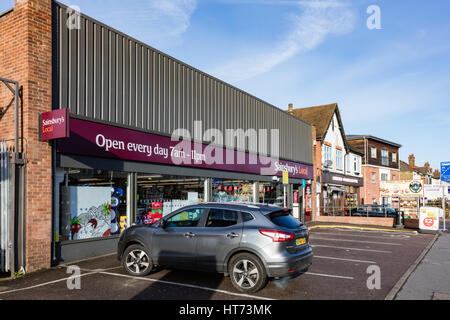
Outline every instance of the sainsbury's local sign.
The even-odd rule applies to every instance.
[[[40,137],[42,141],[51,140],[61,138],[65,138],[69,136],[69,109],[58,109],[43,113],[40,116]]]
[[[287,171],[290,178],[305,179],[313,179],[313,169],[311,165],[303,164],[236,150],[193,142],[189,140],[180,140],[165,136],[78,119],[70,118],[70,138],[57,141],[57,152],[114,159],[174,165],[228,171],[240,172],[261,175],[274,175],[281,176],[283,171]]]

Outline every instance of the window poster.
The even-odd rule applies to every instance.
[[[68,186],[63,188],[63,192],[65,199],[63,208],[63,217],[67,217],[62,221],[64,225],[63,231],[69,238],[69,240],[75,240],[109,236],[111,233],[112,222],[111,211],[111,187]]]

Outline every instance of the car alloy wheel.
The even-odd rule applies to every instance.
[[[267,281],[267,277],[265,269],[259,259],[255,256],[251,254],[243,253],[236,256],[232,258],[230,262],[229,269],[229,273],[231,277],[232,284],[241,292],[254,292],[258,291],[266,285]]]
[[[233,276],[237,284],[244,289],[249,289],[253,288],[256,284],[259,278],[259,273],[257,267],[251,261],[247,260],[239,260],[235,265],[233,269]]]
[[[129,274],[141,276],[146,275],[150,272],[153,266],[149,255],[143,247],[139,245],[134,245],[129,247],[126,251],[124,255],[123,264],[126,270]]]

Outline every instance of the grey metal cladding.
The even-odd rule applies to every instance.
[[[194,121],[201,119],[204,131],[210,128],[217,128],[225,134],[225,129],[261,130],[279,129],[279,148],[280,158],[308,164],[312,164],[312,134],[310,125],[268,103],[165,54],[87,16],[81,15],[80,29],[67,29],[68,14],[66,5],[55,2],[55,11],[56,27],[54,33],[57,55],[55,62],[58,75],[58,104],[55,108],[69,108],[72,114],[110,123],[158,133],[170,136],[174,130],[180,127],[187,129],[194,136]],[[244,152],[257,148],[257,144],[246,145]],[[267,141],[271,144],[270,135]],[[267,151],[271,151],[270,144]]]

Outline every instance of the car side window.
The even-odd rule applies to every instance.
[[[234,225],[238,223],[239,212],[231,210],[215,209],[210,209],[209,212],[208,218],[206,223],[206,227],[226,227]]]
[[[184,210],[168,219],[167,218],[166,225],[168,227],[197,227],[201,217],[204,211],[204,209],[198,208],[194,209],[190,209]]]
[[[242,216],[242,217],[243,222],[245,222],[253,220],[254,218],[252,214],[245,212],[241,212]]]

